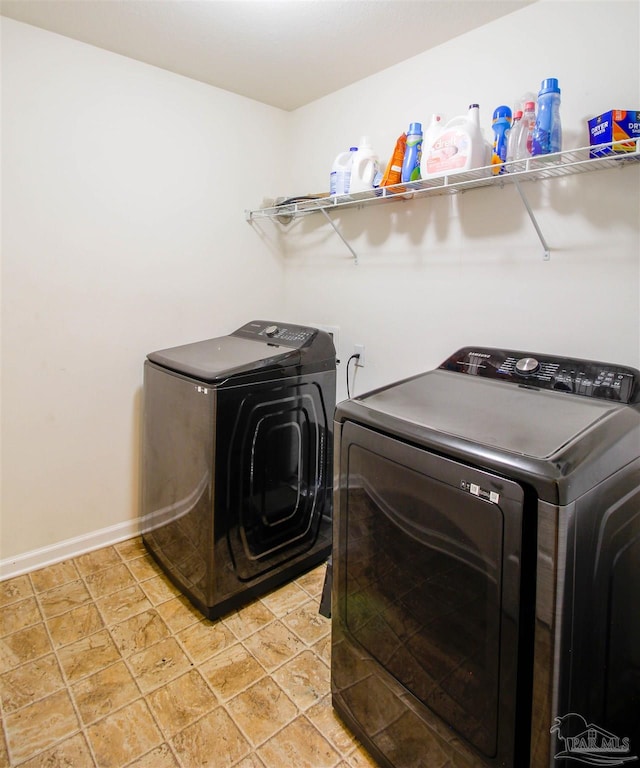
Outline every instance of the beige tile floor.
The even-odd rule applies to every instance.
[[[317,613],[326,566],[320,567],[214,623],[203,618],[162,574],[136,538],[0,583],[0,766],[28,768],[194,768],[363,768],[376,765],[332,711],[330,696],[330,621]]]

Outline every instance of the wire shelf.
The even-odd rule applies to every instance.
[[[347,195],[304,198],[292,198],[272,207],[246,211],[246,219],[273,218],[285,223],[295,218],[320,212],[326,216],[329,211],[416,198],[460,193],[473,188],[493,186],[504,186],[519,182],[540,180],[623,166],[640,162],[640,138],[623,141],[624,151],[612,152],[613,148],[620,149],[621,141],[559,152],[504,164],[504,173],[494,175],[494,167],[490,166],[431,179],[419,180]],[[596,151],[599,156],[591,157]]]

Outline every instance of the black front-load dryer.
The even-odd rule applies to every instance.
[[[338,404],[335,421],[336,451],[334,523],[331,677],[334,707],[383,768],[555,768],[640,765],[640,371],[627,366],[513,350],[468,346],[451,355],[439,368]]]
[[[310,327],[253,320],[229,335],[150,353],[144,363],[144,395],[141,527],[144,544],[169,577],[208,618],[216,618],[321,563],[330,554],[332,506],[332,424],[336,387],[335,350],[330,334]]]

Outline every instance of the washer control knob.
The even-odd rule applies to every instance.
[[[271,325],[266,327],[264,332],[268,337],[272,337],[277,333],[279,329],[277,325]]]
[[[516,372],[522,375],[526,376],[531,374],[535,372],[539,369],[540,365],[539,361],[537,359],[530,357],[526,357],[519,359],[516,363]]]

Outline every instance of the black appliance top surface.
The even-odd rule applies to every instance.
[[[268,321],[251,321],[229,335],[148,353],[147,357],[152,363],[168,369],[203,381],[214,382],[236,377],[259,376],[270,370],[297,367],[299,373],[305,373],[304,369],[325,363],[327,367],[335,367],[335,350],[329,334],[314,328]]]
[[[622,406],[607,401],[562,397],[547,392],[521,387],[513,387],[487,379],[468,379],[443,370],[435,370],[365,397],[361,402],[367,407],[398,420],[430,430],[462,438],[477,444],[538,458],[545,458],[554,454],[564,445],[612,410]]]
[[[636,453],[615,460],[629,461],[640,455],[640,372],[632,368],[588,361],[479,347],[467,347],[455,353],[437,369],[381,388],[357,398],[337,404],[336,419],[358,421],[406,439],[434,446],[454,446],[458,453],[488,457],[509,454],[554,464],[560,473],[572,471],[569,465],[596,459],[598,452],[618,443],[623,451]],[[567,446],[578,445],[580,437],[582,448],[568,451]]]

